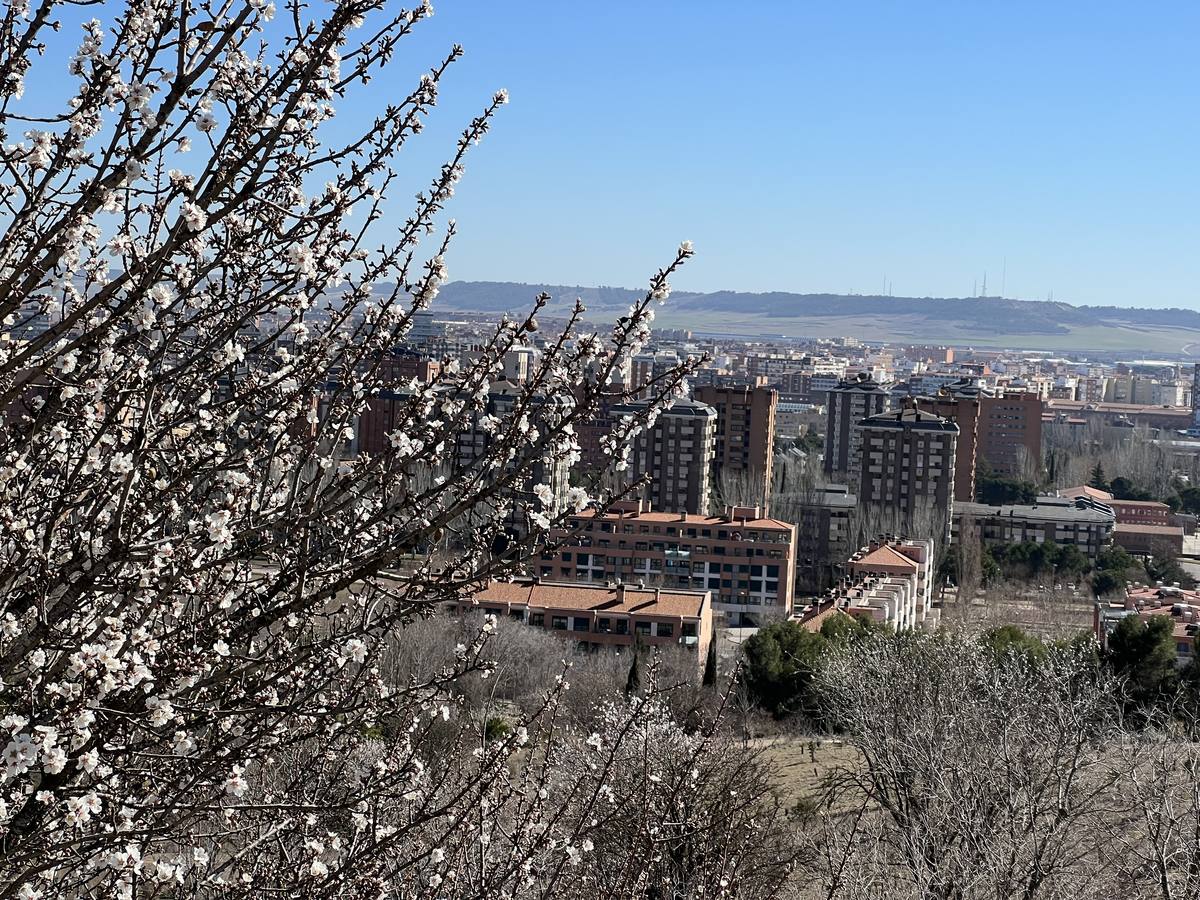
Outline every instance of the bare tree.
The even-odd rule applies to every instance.
[[[961,636],[906,633],[855,644],[833,656],[817,678],[832,717],[861,753],[861,764],[842,768],[831,781],[830,804],[820,830],[820,874],[827,897],[866,897],[883,884],[893,884],[887,895],[953,898],[1090,896],[1100,877],[1095,875],[1105,839],[1098,822],[1122,770],[1107,759],[1104,745],[1119,734],[1115,683],[1101,674],[1088,672],[1076,650],[1053,651],[1043,663],[1016,652],[996,655],[977,642]]]
[[[1191,735],[1167,720],[1164,727],[1148,729],[1136,738],[1123,740],[1112,752],[1127,773],[1104,831],[1111,843],[1114,877],[1123,895],[1170,900],[1200,895],[1200,770],[1200,747]]]

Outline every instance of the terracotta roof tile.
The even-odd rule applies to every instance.
[[[855,566],[868,567],[881,565],[894,566],[901,566],[916,571],[920,568],[918,563],[886,544],[880,546],[857,559],[852,558],[850,562]]]
[[[643,615],[698,617],[706,604],[707,594],[703,592],[673,591],[637,588],[627,584],[620,588],[596,584],[521,580],[513,582],[490,581],[485,589],[475,594],[474,598],[479,604],[502,603],[578,611],[598,611],[623,614],[635,613]]]

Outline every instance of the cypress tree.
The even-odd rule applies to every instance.
[[[641,686],[640,667],[640,646],[635,646],[631,666],[629,671],[625,688],[625,693],[627,697],[632,696],[637,693]]]
[[[702,680],[702,686],[715,687],[717,680],[717,665],[716,638],[711,638],[709,645]]]

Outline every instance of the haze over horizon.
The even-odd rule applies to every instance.
[[[540,0],[513,5],[443,0],[408,65],[415,74],[434,62],[437,50],[458,39],[467,51],[443,84],[441,110],[409,155],[429,161],[441,158],[456,129],[500,86],[513,95],[483,146],[473,151],[451,209],[461,231],[448,259],[452,279],[638,287],[684,237],[696,241],[697,257],[676,280],[677,290],[965,296],[981,290],[985,272],[989,294],[1091,305],[1200,308],[1199,189],[1193,170],[1200,128],[1192,111],[1200,100],[1190,46],[1200,24],[1200,7],[1168,2],[1147,17],[1114,5],[1016,3],[1001,10],[932,3],[913,8],[867,3],[827,8],[769,0],[735,10],[715,2],[647,4],[628,22],[607,7],[561,6]]]
[[[901,293],[895,290],[890,294],[884,294],[877,290],[841,291],[797,290],[768,288],[753,291],[734,287],[694,287],[674,288],[672,296],[677,298],[681,295],[739,294],[756,295],[785,294],[797,296],[846,296],[879,297],[883,299],[926,300],[1000,300],[1024,302],[1046,302],[1062,303],[1075,307],[1113,307],[1125,309],[1180,309],[1200,312],[1200,301],[1190,306],[1124,303],[1090,303],[1070,300],[1057,296],[1051,298],[1001,295],[991,290],[990,280],[987,295],[941,295],[926,293]],[[645,288],[635,284],[591,284],[560,282],[543,279],[507,279],[452,277],[447,284],[462,283],[476,284],[489,283],[588,289],[615,289],[625,291],[642,292]]]

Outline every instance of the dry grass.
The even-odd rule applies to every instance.
[[[1090,631],[1093,623],[1094,602],[1085,590],[1074,592],[1065,589],[1040,591],[1037,585],[1017,585],[1006,584],[978,591],[970,603],[963,602],[953,593],[948,594],[941,605],[941,622],[946,627],[962,626],[972,630],[990,628],[1002,625],[1015,625],[1028,632],[1050,640],[1073,638],[1082,631]]]
[[[787,736],[753,739],[749,745],[761,752],[772,770],[778,790],[789,806],[814,800],[825,792],[828,775],[842,769],[855,769],[862,765],[862,758],[854,747],[841,740]],[[831,808],[835,811],[839,808],[836,801]]]

